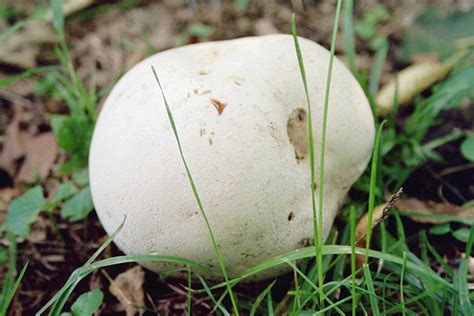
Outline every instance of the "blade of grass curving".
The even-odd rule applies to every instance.
[[[200,281],[203,287],[205,292],[214,304],[213,312],[216,310],[214,309],[219,309],[224,316],[230,316],[229,312],[224,308],[220,302],[216,301],[216,300],[211,290],[203,278],[198,274],[196,274],[197,277]]]
[[[81,270],[90,265],[104,250],[112,241],[115,237],[121,230],[125,224],[126,216],[125,216],[121,223],[112,234],[94,253],[86,262],[81,268],[77,269],[71,274],[69,278],[61,289],[61,290],[56,293],[43,307],[36,315],[39,315],[46,311],[50,306],[54,305],[52,309],[56,306],[56,302],[59,302],[64,293],[74,284],[79,276]]]
[[[45,72],[50,72],[55,71],[61,69],[57,66],[41,66],[43,67],[38,67],[30,69],[27,70],[20,73],[1,80],[0,81],[0,89],[3,89],[7,87],[15,82],[19,80],[25,79],[37,74]]]
[[[168,103],[166,98],[162,87],[155,69],[152,65],[152,71],[159,87],[161,92],[164,104],[165,105],[169,121],[173,131],[177,144],[184,167],[196,201],[200,212],[204,220],[208,230],[211,240],[219,265],[224,277],[232,304],[235,315],[239,315],[237,304],[235,297],[230,284],[228,275],[219,249],[212,229],[209,221],[203,207],[200,197],[184,155],[178,133],[171,110]]]
[[[318,225],[318,246],[319,250],[318,253],[322,253],[322,242],[323,220],[322,222],[323,214],[324,187],[325,161],[326,138],[327,128],[327,123],[329,99],[331,83],[333,63],[334,60],[335,48],[341,8],[341,0],[337,0],[337,4],[333,27],[330,51],[330,56],[327,74],[324,100],[323,113],[321,132],[320,155],[318,189],[319,196],[318,203],[318,215],[319,220]],[[318,278],[320,290],[322,289],[324,282],[323,275],[319,275]],[[322,265],[322,255],[320,255],[316,258],[318,261],[318,265]],[[324,308],[323,302],[321,299],[321,308]]]
[[[369,300],[371,308],[371,311],[374,316],[379,316],[380,314],[378,299],[374,288],[371,272],[369,268],[368,264],[364,264],[363,268],[366,286],[367,286],[367,290],[369,293]]]
[[[404,251],[403,254],[403,260],[402,269],[400,277],[400,300],[402,315],[405,316],[407,311],[406,310],[405,300],[404,289],[404,282],[406,270],[407,258],[407,252]]]
[[[271,292],[270,290],[267,295],[267,311],[269,316],[273,316],[274,314],[273,306],[273,302]]]
[[[212,272],[208,270],[205,266],[189,259],[171,256],[163,256],[152,254],[147,255],[127,255],[114,257],[101,260],[83,266],[75,270],[62,288],[36,315],[40,315],[46,311],[53,304],[59,306],[63,300],[68,298],[71,292],[71,288],[73,289],[77,286],[78,282],[96,270],[121,264],[132,263],[161,262],[172,263],[184,266],[189,266],[195,268],[196,270],[208,273],[212,276]]]
[[[352,315],[355,316],[357,308],[358,300],[357,301],[358,296],[356,288],[356,268],[357,270],[356,264],[355,241],[356,214],[356,210],[354,205],[351,205],[350,212],[350,234],[351,256],[351,276],[352,284],[351,288],[352,298]]]
[[[324,292],[324,288],[321,289],[308,278],[292,261],[288,260],[285,262],[299,275],[307,282],[309,283],[314,290],[318,292],[321,297],[322,295],[324,299],[328,301],[331,306],[335,304],[334,303]],[[336,312],[337,310],[340,315],[344,316],[344,313],[340,309],[336,307]]]
[[[368,261],[368,257],[367,255],[369,251],[372,233],[373,212],[375,205],[376,186],[377,170],[378,163],[382,131],[384,125],[386,121],[384,120],[379,126],[376,137],[374,147],[371,166],[370,183],[369,195],[368,208],[368,217],[366,237],[366,254],[365,263],[369,262]]]
[[[297,261],[306,258],[310,258],[314,257],[314,247],[305,247],[307,248],[298,249],[258,264],[244,272],[238,277],[230,281],[232,284],[236,284],[244,279],[261,272],[272,268],[282,264],[286,264],[288,261]],[[454,286],[438,275],[432,270],[413,262],[407,261],[407,271],[417,277],[421,276],[430,278],[435,282],[441,283],[443,284],[452,291],[454,291]],[[375,259],[382,259],[386,262],[390,262],[401,266],[403,263],[403,259],[399,256],[394,255],[373,250],[369,250],[368,256]],[[324,245],[322,251],[322,255],[351,254],[352,251],[351,246],[335,245]],[[361,255],[365,255],[367,249],[355,247],[355,253]],[[221,284],[217,286],[225,286],[225,284]]]
[[[318,253],[319,247],[318,249],[319,235],[317,221],[317,217],[315,195],[315,186],[316,182],[315,171],[314,144],[313,135],[312,112],[311,102],[310,100],[306,75],[303,59],[297,35],[297,30],[296,25],[295,16],[293,13],[291,28],[292,26],[292,31],[297,58],[302,79],[307,103],[308,121],[307,125],[308,131],[309,158],[311,179],[311,193],[313,224],[313,235],[315,242],[314,251],[315,249],[315,256],[319,257]],[[317,265],[318,275],[319,278],[322,279],[322,265]]]
[[[0,315],[6,315],[7,313],[8,308],[19,286],[28,266],[28,261],[23,267],[21,271],[11,289],[7,290],[6,296],[3,302],[2,303],[2,308],[0,312]]]
[[[382,47],[376,51],[376,52],[370,75],[368,91],[370,96],[373,97],[376,95],[379,85],[380,79],[382,74],[383,66],[385,62],[387,55],[389,46],[387,41],[385,41]],[[373,109],[376,110],[375,106]],[[376,113],[373,114],[376,115]]]
[[[470,258],[474,237],[474,226],[471,226],[468,241],[466,244],[465,253],[464,257],[460,264],[458,272],[455,277],[453,281],[454,285],[457,289],[459,298],[459,307],[463,315],[474,315],[474,309],[471,301],[469,289],[468,278],[468,273]]]
[[[250,311],[250,316],[254,316],[255,315],[258,308],[265,297],[269,293],[276,282],[276,280],[275,280],[272,282],[260,293],[252,306],[251,310]]]
[[[356,56],[354,36],[353,25],[353,0],[346,0],[344,6],[344,20],[343,29],[344,47],[345,55],[348,61],[350,70],[354,76],[358,79],[359,77],[359,72],[356,63]]]

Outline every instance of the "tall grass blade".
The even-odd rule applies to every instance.
[[[16,292],[25,273],[28,266],[28,261],[23,267],[19,275],[16,280],[11,289],[7,290],[8,291],[6,296],[2,303],[2,308],[0,312],[0,315],[6,315],[9,306]]]
[[[369,251],[372,233],[373,212],[375,205],[376,184],[377,174],[377,168],[378,164],[380,147],[382,131],[385,121],[383,121],[380,125],[377,132],[372,159],[371,167],[370,184],[369,194],[368,209],[368,219],[366,237],[366,253],[367,255]],[[366,255],[365,262],[367,263],[368,256]]]
[[[359,73],[356,62],[356,56],[354,36],[353,25],[353,0],[346,0],[344,4],[344,21],[343,28],[344,48],[345,54],[349,64],[349,67],[353,75],[358,79],[359,77]]]
[[[369,293],[369,300],[371,308],[372,315],[377,316],[381,315],[380,314],[379,305],[376,293],[374,287],[371,272],[369,268],[368,264],[364,264],[363,268],[366,286],[367,286],[367,290]]]
[[[229,293],[231,299],[234,312],[237,315],[239,315],[238,309],[235,297],[231,287],[226,269],[212,229],[209,221],[203,207],[200,197],[184,155],[178,133],[171,110],[168,103],[166,98],[162,87],[155,69],[152,65],[152,71],[159,87],[162,95],[163,101],[165,105],[169,121],[173,131],[184,167],[196,201],[201,214],[204,220],[207,227],[218,262],[226,282]]]

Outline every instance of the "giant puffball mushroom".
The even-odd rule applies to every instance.
[[[176,123],[182,146],[229,275],[234,276],[257,264],[281,254],[307,245],[313,235],[310,168],[307,135],[307,105],[292,36],[286,35],[270,35],[191,45],[162,52],[148,58],[131,69],[115,86],[104,104],[93,137],[90,155],[90,179],[93,198],[99,218],[108,233],[113,233],[127,214],[124,226],[114,241],[125,254],[156,254],[189,258],[204,265],[217,275],[221,273],[206,225],[199,211],[184,168],[159,88],[150,67],[156,68]],[[327,237],[337,212],[351,186],[365,169],[370,158],[374,139],[374,122],[368,102],[358,83],[345,66],[336,58],[334,62],[328,116],[324,187],[323,238]],[[330,53],[312,40],[299,39],[304,58],[313,113],[316,166],[318,166],[324,94]],[[146,263],[146,267],[157,272],[165,271],[171,265],[163,263]],[[267,271],[261,278],[273,276],[283,272],[287,267]]]

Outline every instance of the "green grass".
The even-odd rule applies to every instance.
[[[75,270],[54,296],[37,314],[60,315],[79,283],[94,271],[132,262],[168,262],[185,268],[187,292],[186,312],[192,314],[192,294],[206,293],[217,315],[245,314],[254,315],[272,315],[284,313],[292,315],[340,315],[369,313],[375,315],[397,314],[406,315],[425,314],[442,315],[448,312],[458,315],[473,315],[473,298],[467,283],[468,256],[461,260],[458,266],[451,266],[431,242],[429,230],[407,231],[404,226],[405,216],[428,216],[421,214],[390,212],[388,218],[372,230],[372,214],[375,206],[385,201],[383,192],[396,192],[412,172],[428,161],[440,161],[436,149],[463,136],[462,132],[454,132],[429,141],[425,140],[428,131],[439,125],[438,114],[456,106],[470,91],[470,83],[474,78],[474,65],[457,70],[445,80],[435,86],[430,97],[415,99],[413,112],[407,117],[402,128],[396,124],[398,100],[394,99],[394,109],[384,123],[378,120],[373,99],[377,92],[383,67],[388,51],[388,42],[384,42],[374,50],[375,59],[369,74],[357,69],[353,21],[353,1],[345,1],[343,34],[344,50],[352,73],[358,79],[372,104],[377,131],[371,165],[353,188],[367,198],[348,202],[341,212],[338,226],[334,227],[325,245],[322,240],[322,212],[324,205],[324,167],[326,130],[331,82],[331,72],[341,4],[339,0],[337,5],[325,91],[320,155],[320,166],[315,166],[312,114],[303,58],[299,47],[295,20],[292,21],[292,31],[307,104],[308,118],[308,142],[310,150],[310,168],[312,184],[312,207],[315,245],[289,252],[256,265],[233,279],[229,278],[219,249],[182,150],[174,120],[163,91],[163,98],[185,169],[199,209],[208,229],[211,242],[225,281],[217,284],[209,284],[200,274],[213,275],[202,264],[185,258],[153,255],[127,255],[98,260],[100,255],[120,230],[123,223],[83,266]],[[60,40],[56,52],[60,66],[39,67],[0,81],[0,89],[18,80],[35,76],[43,79],[44,94],[58,97],[67,104],[70,114],[64,117],[53,119],[53,128],[61,145],[68,142],[64,137],[73,129],[73,140],[90,138],[95,123],[97,94],[93,80],[88,87],[81,80],[74,69],[64,35],[64,17],[61,9],[62,1],[52,0],[54,26]],[[290,267],[295,279],[281,302],[274,299],[277,282],[271,279],[255,297],[237,296],[239,283],[255,275],[282,265]],[[0,303],[0,315],[4,315],[27,270],[26,264],[17,276],[16,236],[9,236],[9,270],[3,284]],[[70,164],[61,170],[65,173],[73,173],[87,165],[88,140],[77,147],[61,147],[70,154]],[[370,213],[365,248],[356,247],[355,230],[357,219],[366,210]],[[474,230],[472,220],[437,214],[436,218],[471,227],[464,252],[471,253],[474,240]],[[313,189],[317,179],[319,184],[319,203],[317,206]],[[365,257],[365,263],[360,267],[356,267],[356,255]],[[15,30],[9,29],[0,39],[10,36]],[[172,275],[177,270],[162,274],[163,279]],[[441,267],[444,272],[440,276],[435,267]],[[13,27],[18,29],[25,25],[21,23]],[[153,69],[158,84],[161,89],[157,74]],[[231,304],[227,304],[226,297],[230,298]]]

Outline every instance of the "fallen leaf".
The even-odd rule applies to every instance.
[[[403,189],[401,187],[395,194],[391,196],[387,203],[381,204],[375,207],[374,207],[372,215],[372,224],[370,229],[373,230],[379,223],[385,219],[387,215],[390,210],[397,202],[400,198]],[[355,230],[355,242],[357,247],[364,248],[366,243],[366,238],[368,227],[369,215],[367,211],[365,214],[361,216]],[[359,269],[365,262],[365,255],[356,254],[356,265]]]
[[[39,176],[41,180],[45,179],[53,166],[58,152],[58,148],[54,134],[52,132],[49,132],[26,138],[25,145],[26,152],[25,153],[25,160],[16,179],[22,182],[30,182],[34,181],[36,176]]]
[[[280,33],[273,23],[271,18],[267,17],[263,18],[259,18],[255,23],[255,35],[260,36],[272,34],[276,34]]]
[[[57,37],[49,23],[42,21],[33,21],[20,30],[11,35],[4,41],[0,47],[0,63],[6,64],[26,69],[36,67],[36,58],[41,51],[39,47],[40,44],[50,43],[54,43],[57,41]]]
[[[111,283],[109,290],[111,294],[115,296],[124,307],[127,316],[131,316],[136,314],[143,315],[143,310],[139,308],[144,305],[144,293],[143,289],[144,279],[144,270],[138,265],[118,275]]]
[[[25,148],[19,127],[21,119],[21,112],[16,112],[12,120],[6,129],[5,135],[5,139],[2,152],[0,156],[0,166],[9,171],[13,170],[15,162],[17,159],[24,155],[25,151]]]
[[[383,115],[390,113],[392,109],[395,99],[395,95],[397,95],[397,101],[399,106],[403,106],[410,102],[413,98],[436,82],[442,79],[448,74],[451,69],[451,64],[444,64],[436,62],[424,62],[424,63],[412,65],[402,70],[391,79],[379,92],[376,97],[377,113]]]
[[[0,63],[6,64],[26,69],[35,67],[37,63],[36,59],[41,52],[40,47],[41,44],[48,44],[57,42],[57,36],[50,23],[53,19],[53,15],[50,8],[46,13],[43,21],[32,20],[26,25],[9,36],[4,40],[0,46]],[[95,0],[70,0],[64,2],[63,8],[64,16],[67,16],[84,8],[92,4]]]
[[[461,220],[474,222],[474,207],[471,207],[463,209],[462,207],[448,203],[440,203],[432,201],[422,201],[415,198],[402,198],[396,204],[396,208],[401,212],[408,216],[413,220],[420,223],[425,223],[436,224],[445,223],[457,218]],[[420,214],[422,216],[417,216],[416,214]]]

